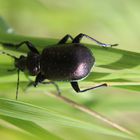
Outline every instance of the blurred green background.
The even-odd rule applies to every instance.
[[[31,1],[25,0],[0,0],[0,15],[5,18],[6,21],[15,29],[17,33],[30,36],[48,37],[59,38],[63,36],[68,33],[74,36],[81,32],[86,33],[102,41],[107,42],[116,42],[120,44],[119,48],[124,49],[135,51],[135,52],[140,51],[139,44],[140,33],[139,29],[140,21],[139,14],[140,16],[140,8],[139,10],[140,1],[138,0],[106,0],[105,2],[102,0],[59,0],[58,2],[54,0],[29,0]]]
[[[13,29],[15,33],[26,36],[46,38],[60,39],[66,34],[71,34],[73,37],[80,33],[85,33],[105,43],[119,43],[118,49],[127,50],[135,52],[140,52],[139,40],[140,38],[140,0],[105,0],[107,1],[99,0],[58,0],[60,1],[52,0],[0,0],[0,15]],[[71,98],[105,115],[133,131],[139,136],[140,134],[140,96],[139,91],[126,90],[113,87],[98,89],[93,94],[75,95],[68,83],[60,83],[60,87],[67,97]],[[42,129],[46,129],[53,134],[67,140],[80,140],[84,139],[91,140],[95,139],[100,140],[104,139],[117,140],[123,140],[128,138],[112,136],[114,135],[107,135],[90,131],[85,131],[78,128],[68,127],[60,126],[62,127],[48,125],[48,127],[43,125],[39,128],[29,122],[26,122],[5,116],[1,116],[0,123],[0,139],[10,140],[13,139],[40,139],[47,138],[47,133]],[[49,108],[63,114],[87,121],[106,128],[106,125],[101,123],[99,120],[94,119],[88,115],[80,112],[65,104],[57,100],[42,94],[36,94],[40,92],[46,92],[46,86],[42,88],[34,89],[33,88],[28,90],[32,92],[28,94],[22,94],[24,90],[20,89],[20,101],[27,102],[42,107]],[[1,82],[0,98],[1,97],[13,99],[15,96],[15,92],[16,74],[10,79],[15,79],[13,83],[6,84]],[[5,63],[13,63],[9,58],[5,57]],[[92,42],[84,38],[83,42],[92,44]],[[51,90],[53,86],[48,86],[47,91]],[[20,127],[25,123],[28,127]],[[30,129],[30,134],[27,134],[28,129]],[[8,77],[4,79],[7,81],[9,77]],[[24,83],[20,85],[26,86]],[[40,130],[40,134],[36,132]],[[10,33],[13,30],[9,30]],[[31,133],[35,133],[32,136]]]

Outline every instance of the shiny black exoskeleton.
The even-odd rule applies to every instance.
[[[84,45],[75,43],[75,44],[61,44],[55,47],[47,48],[44,49],[40,57],[40,70],[41,74],[45,76],[45,78],[55,81],[57,80],[76,81],[81,79],[87,76],[89,73],[95,61],[95,59],[90,50],[86,47]]]
[[[73,38],[69,35],[64,36],[56,45],[50,45],[52,46],[45,48],[40,54],[39,52],[31,42],[27,41],[22,42],[18,44],[4,43],[0,43],[6,46],[12,46],[17,48],[24,44],[26,44],[29,50],[29,51],[26,56],[21,55],[20,58],[18,58],[9,54],[5,52],[1,52],[14,58],[15,60],[15,68],[17,69],[18,73],[17,89],[16,94],[16,99],[17,99],[19,83],[19,71],[28,72],[28,75],[36,76],[35,83],[34,81],[34,86],[38,86],[38,83],[54,84],[57,89],[58,93],[60,93],[60,91],[58,87],[54,81],[68,81],[72,84],[71,85],[76,92],[83,92],[99,87],[108,85],[106,83],[96,86],[82,90],[80,89],[77,81],[82,79],[86,77],[89,74],[92,67],[94,65],[95,59],[91,51],[87,47],[80,43],[80,40],[84,37],[86,37],[94,41],[99,45],[105,47],[115,46],[118,44],[112,44],[114,45],[109,44],[105,44],[100,42],[89,36],[81,33],[74,38]],[[72,40],[72,43],[66,43],[69,38]],[[48,82],[44,82],[45,79],[51,80]]]

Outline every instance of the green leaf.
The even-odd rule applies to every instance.
[[[2,117],[1,118],[8,121],[9,122],[34,135],[37,135],[41,137],[44,135],[55,138],[55,136],[51,134],[46,130],[48,130],[50,126],[61,127],[72,127],[77,128],[84,129],[87,131],[109,135],[112,135],[120,137],[129,138],[134,139],[128,135],[121,132],[105,128],[96,125],[89,122],[87,122],[83,120],[79,120],[75,118],[70,117],[64,114],[60,114],[60,112],[53,111],[53,110],[48,108],[44,108],[21,102],[5,99],[0,98],[0,115],[2,115]],[[38,131],[39,129],[39,132],[34,134],[34,131]],[[25,126],[28,124],[29,124],[29,126]],[[25,123],[26,125],[23,124]],[[30,132],[29,130],[30,128]]]
[[[5,121],[15,126],[21,130],[22,130],[23,133],[28,134],[28,133],[32,136],[34,136],[39,139],[47,138],[48,139],[57,140],[61,140],[61,138],[60,138],[57,136],[56,136],[48,131],[42,127],[41,127],[35,123],[31,122],[32,121],[25,120],[21,118],[20,119],[17,117],[13,117],[3,114],[5,115],[1,115],[0,118]]]

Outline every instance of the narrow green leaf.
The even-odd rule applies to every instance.
[[[49,109],[31,105],[31,104],[24,103],[17,101],[9,100],[0,98],[0,115],[6,116],[14,118],[21,119],[25,121],[30,121],[42,127],[47,129],[47,126],[50,125],[56,125],[57,127],[62,126],[64,126],[78,128],[84,129],[89,131],[108,135],[112,135],[120,137],[128,138],[132,139],[133,138],[128,135],[123,133],[115,130],[106,129],[100,126],[86,122],[82,120],[78,120],[74,118],[64,115]]]
[[[61,138],[60,138],[57,136],[56,136],[45,129],[30,121],[25,120],[21,118],[22,119],[20,119],[16,117],[17,118],[6,116],[2,116],[1,114],[0,118],[10,123],[23,130],[27,133],[28,133],[39,138],[40,139],[45,139],[43,138],[47,139],[56,140],[61,140]]]

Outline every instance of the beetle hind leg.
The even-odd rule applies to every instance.
[[[117,44],[106,44],[99,41],[85,34],[81,33],[79,34],[74,38],[72,43],[80,43],[81,39],[84,37],[85,37],[93,41],[99,45],[99,46],[106,47],[110,47],[119,45]]]
[[[107,84],[106,83],[92,87],[81,90],[79,87],[78,82],[71,82],[71,85],[73,89],[77,92],[86,92],[86,91],[95,89],[100,87],[107,86]]]
[[[73,37],[70,35],[68,34],[64,36],[58,43],[59,44],[65,44],[69,38],[72,40],[73,40]]]

